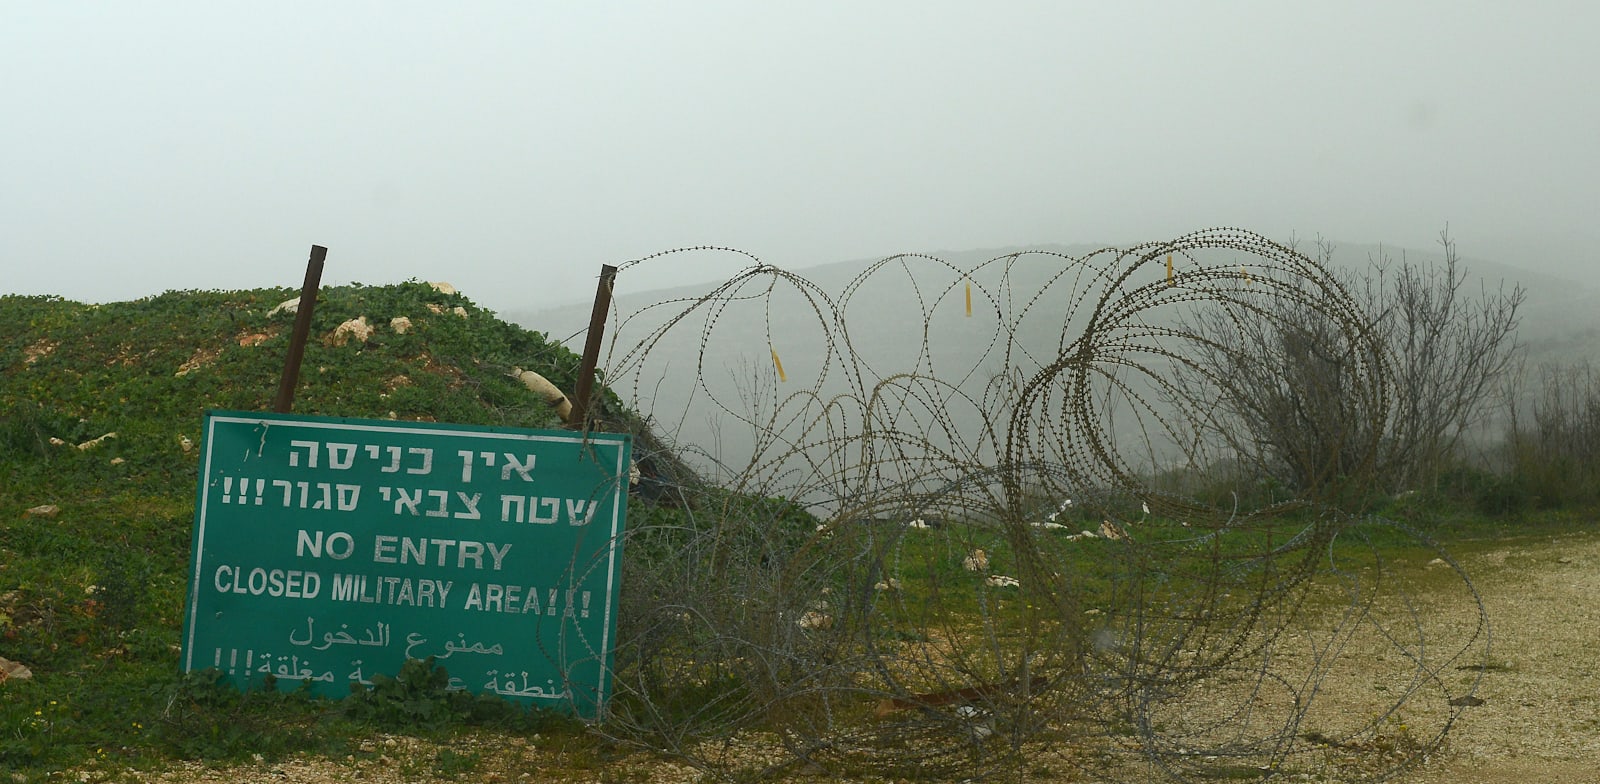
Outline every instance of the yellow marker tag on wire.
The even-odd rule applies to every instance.
[[[1174,282],[1174,271],[1172,254],[1168,253],[1166,257],[1166,278],[1168,285],[1172,285]]]
[[[772,357],[780,382],[786,382],[786,376],[785,372],[775,348],[770,348]]]
[[[1253,280],[1244,266],[1240,265],[1241,274],[1245,281],[1247,285],[1251,285],[1253,282]]]
[[[972,315],[972,301],[971,286],[970,282],[967,282],[965,288],[965,314],[969,319]]]

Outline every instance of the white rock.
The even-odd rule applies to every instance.
[[[547,405],[552,406],[563,421],[569,421],[572,413],[572,404],[565,394],[558,389],[554,384],[540,374],[513,367],[511,376],[519,380],[528,390],[540,395]]]
[[[822,630],[831,628],[833,621],[830,615],[816,611],[808,611],[799,619],[798,624],[802,629],[813,630]]]
[[[367,321],[365,315],[349,320],[336,327],[330,338],[331,345],[340,346],[345,345],[353,339],[358,343],[364,343],[370,338],[374,331]]]
[[[80,450],[86,450],[97,447],[103,443],[106,439],[112,439],[117,437],[117,433],[113,432],[109,432],[97,438],[78,444],[77,447]]]
[[[963,565],[966,570],[976,572],[987,571],[989,565],[989,561],[987,555],[983,549],[976,549],[963,559]]]
[[[184,453],[192,451],[194,447],[193,441],[185,435],[179,435],[179,441],[180,447]]]
[[[992,587],[1020,587],[1020,583],[1016,578],[1000,575],[992,575],[986,578],[986,584]]]
[[[0,658],[0,683],[10,680],[27,680],[33,677],[31,670],[20,663],[9,660],[4,658]]]
[[[297,314],[299,301],[298,297],[284,301],[268,311],[267,317],[271,317],[280,313]]]
[[[398,316],[391,319],[390,324],[390,328],[398,334],[405,334],[411,328],[412,324],[411,320],[407,317],[403,316]]]
[[[453,313],[459,317],[464,319],[468,317],[468,313],[463,306],[457,306],[452,309]]]
[[[25,511],[25,516],[32,517],[54,518],[60,511],[58,506],[51,504],[46,504],[30,508]]]
[[[459,292],[452,284],[442,281],[429,282],[430,286],[439,293],[447,295],[454,295]]]

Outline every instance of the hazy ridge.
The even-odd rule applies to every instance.
[[[776,351],[796,388],[806,388],[830,346],[814,337],[823,331],[805,297],[779,292],[765,309],[734,302],[715,316],[700,311],[648,350],[651,369],[629,389],[625,379],[610,377],[618,392],[682,442],[701,445],[723,457],[738,456],[754,437],[742,434],[752,426],[738,421],[758,408],[749,399],[754,384],[772,384],[770,351]],[[786,270],[810,283],[844,312],[851,346],[869,375],[883,378],[898,372],[930,373],[952,383],[981,386],[983,374],[999,365],[990,352],[993,324],[983,322],[984,302],[971,317],[962,318],[959,290],[949,290],[950,273],[935,262],[914,257],[900,270],[893,261],[846,302],[840,297],[858,276],[882,259],[862,259]],[[1520,286],[1526,291],[1517,336],[1529,372],[1545,364],[1566,365],[1600,361],[1600,292],[1592,284],[1535,272],[1506,263],[1466,256],[1460,261],[1467,275],[1459,295],[1470,300]],[[723,282],[716,281],[643,291],[628,290],[626,269],[617,282],[614,314],[624,319],[657,303],[676,303],[656,309],[662,314],[676,314]],[[501,314],[507,320],[543,331],[580,351],[592,306],[579,303],[548,309]],[[1386,258],[1389,264],[1437,265],[1443,262],[1443,248],[1402,248],[1376,244],[1335,244],[1332,258],[1337,267],[1364,269],[1370,259]],[[1083,244],[996,248],[927,254],[964,271],[1007,254],[1033,250],[1081,258],[1103,247]],[[1072,325],[1049,320],[1046,305],[1017,326],[1017,345],[1050,358]],[[623,324],[623,335],[607,334],[608,350],[601,362],[639,359],[626,355],[661,320],[647,311],[642,318]],[[1048,256],[1034,254],[1006,278],[1020,297],[1043,282],[1056,270]],[[846,388],[836,377],[823,384],[823,391],[836,395]],[[1301,252],[1315,251],[1310,243],[1301,243]]]

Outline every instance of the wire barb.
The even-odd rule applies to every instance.
[[[716,777],[749,778],[803,768],[959,779],[1044,767],[1106,781],[1197,780],[1293,771],[1378,781],[1437,747],[1477,682],[1458,668],[1487,657],[1488,624],[1475,587],[1433,542],[1350,501],[1369,496],[1389,403],[1390,366],[1361,309],[1322,264],[1249,231],[1220,227],[1166,241],[1075,256],[1044,251],[1012,253],[966,267],[917,253],[879,259],[838,290],[760,261],[703,295],[612,313],[605,378],[654,428],[629,526],[612,714],[600,733],[682,758]],[[1317,436],[1300,452],[1279,454],[1244,443],[1242,418],[1266,404]],[[1395,559],[1447,562],[1457,589],[1414,596],[1394,576]],[[699,247],[657,254],[620,269],[688,254],[754,255]],[[771,336],[781,334],[794,384],[779,360]],[[1240,381],[1276,395],[1240,397]]]

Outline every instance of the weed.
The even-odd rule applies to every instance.
[[[435,756],[432,773],[437,776],[445,777],[454,779],[475,772],[482,760],[482,754],[475,751],[462,753],[447,749],[441,749]]]

